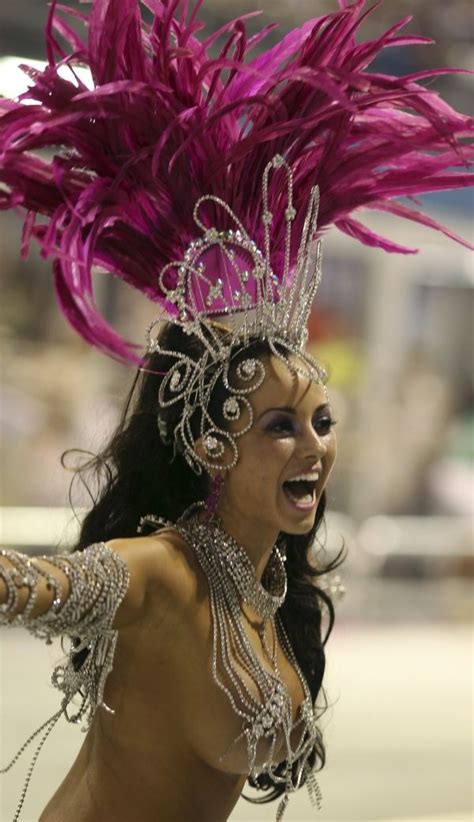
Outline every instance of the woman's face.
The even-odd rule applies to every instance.
[[[225,474],[225,481],[218,513],[230,515],[235,522],[237,517],[244,517],[248,526],[261,529],[262,537],[282,531],[291,534],[305,534],[314,526],[316,509],[334,464],[336,456],[336,436],[333,428],[331,411],[322,386],[299,374],[293,377],[285,363],[273,356],[265,359],[265,378],[261,386],[248,396],[255,416],[250,430],[237,440],[239,458],[235,467]],[[305,484],[287,484],[297,477],[307,477]]]

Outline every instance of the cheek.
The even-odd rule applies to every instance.
[[[327,443],[327,451],[324,460],[325,468],[325,472],[328,476],[334,465],[337,455],[337,440],[334,431],[331,435],[330,439]]]
[[[252,449],[251,461],[253,462],[255,470],[270,477],[274,476],[284,469],[287,463],[293,455],[294,449],[294,440],[291,438],[266,438],[258,441]]]
[[[274,488],[275,482],[279,482],[281,474],[293,453],[293,443],[291,439],[259,439],[253,442],[246,442],[244,447],[239,447],[239,461],[234,469],[233,485],[242,487],[253,488],[257,487],[262,491],[264,487]]]
[[[237,442],[242,464],[258,463],[262,458],[271,459],[281,453],[288,450],[290,443],[290,438],[277,437],[258,429],[252,429],[241,437]]]

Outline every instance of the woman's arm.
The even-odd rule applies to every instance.
[[[115,618],[120,605],[126,598],[129,586],[130,574],[127,564],[118,553],[103,543],[97,543],[80,552],[37,558],[33,558],[13,550],[1,550],[0,555],[0,623],[12,626],[23,625],[32,633],[47,640],[56,635],[78,633],[90,635],[105,629],[116,628]],[[132,619],[130,600],[136,604],[137,597],[135,591],[121,615],[123,621]]]
[[[58,612],[69,596],[70,592],[69,577],[59,568],[54,567],[45,559],[31,558],[16,551],[2,550],[0,554],[0,603],[2,616],[4,621],[12,622],[15,617],[21,614],[24,619],[32,619],[43,614],[54,606]]]
[[[86,621],[89,629],[99,610],[106,610],[113,618],[111,628],[119,629],[131,624],[143,614],[147,594],[159,583],[161,563],[157,563],[158,541],[148,536],[129,539],[116,539],[106,543],[97,543],[80,552],[42,557],[31,557],[13,550],[0,550],[0,625],[22,625],[29,629],[47,625],[50,634],[77,633],[77,625]]]
[[[156,537],[140,537],[93,544],[81,552],[36,558],[8,550],[0,551],[0,625],[22,625],[33,635],[50,643],[55,636],[65,635],[71,639],[66,658],[53,670],[52,683],[62,694],[62,710],[68,721],[84,723],[82,728],[87,729],[97,708],[101,706],[108,711],[114,712],[104,701],[104,690],[107,678],[112,669],[119,630],[144,616],[151,606],[156,617],[158,607],[166,607],[161,594],[164,588],[163,582],[170,574],[166,560],[166,552]],[[75,697],[81,703],[71,716],[69,707]]]
[[[53,637],[67,635],[71,640],[66,660],[54,669],[51,683],[63,693],[62,710],[70,722],[84,721],[87,728],[98,706],[104,705],[103,694],[108,674],[112,670],[119,625],[117,619],[120,606],[127,601],[130,578],[129,568],[122,557],[104,543],[95,543],[79,553],[33,558],[12,550],[1,550],[0,555],[0,625],[23,626],[32,634],[50,644]],[[71,718],[66,711],[76,694],[81,698],[80,708]],[[129,600],[120,618],[130,620],[130,603],[136,603],[136,594]]]

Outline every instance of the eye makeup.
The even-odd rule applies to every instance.
[[[298,423],[294,409],[291,409],[291,415],[287,409],[278,409],[268,409],[275,411],[274,415],[265,423],[264,430],[269,433],[275,433],[285,435],[296,433],[298,428]],[[327,409],[327,413],[322,414],[318,411],[313,418],[313,425],[315,429],[320,436],[325,436],[329,434],[333,426],[337,424],[337,420],[333,419],[329,410],[329,406],[322,406]]]

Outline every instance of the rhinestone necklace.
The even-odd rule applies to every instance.
[[[226,532],[222,526],[220,519],[214,516],[212,523],[206,524],[197,522],[193,526],[194,532],[197,538],[210,540],[221,559],[225,564],[229,575],[233,581],[242,601],[249,605],[260,618],[265,620],[273,618],[285,599],[287,591],[287,578],[284,563],[284,556],[275,543],[263,579],[266,583],[267,588],[257,579],[254,567],[248,555],[232,536]]]

